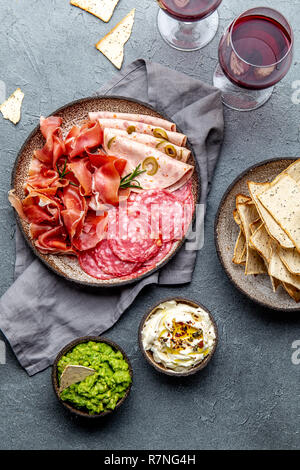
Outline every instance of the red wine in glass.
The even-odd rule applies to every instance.
[[[194,51],[200,49],[206,45],[212,40],[216,33],[218,28],[219,20],[217,9],[223,0],[157,0],[160,9],[158,15],[157,22],[159,31],[163,39],[171,46],[179,50],[186,51]]]
[[[229,28],[227,32],[222,38],[219,49],[219,61],[223,71],[230,81],[239,86],[253,90],[260,90],[271,87],[281,80],[286,74],[291,66],[292,56],[290,52],[292,41],[292,36],[285,26],[274,18],[260,14],[250,14],[248,15],[239,17]]]
[[[158,0],[160,7],[164,9],[168,14],[179,21],[183,21],[188,22],[198,21],[208,16],[216,10],[220,4],[222,0]]]

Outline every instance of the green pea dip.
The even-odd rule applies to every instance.
[[[62,357],[58,363],[58,374],[59,382],[62,373],[67,365],[79,365],[91,368],[95,370],[95,374],[91,375],[80,382],[73,384],[61,392],[60,396],[62,400],[70,402],[77,408],[84,408],[91,414],[98,414],[104,411],[113,410],[116,406],[119,400],[124,397],[128,388],[132,381],[127,361],[123,357],[122,353],[113,349],[109,344],[91,341],[90,342],[78,344],[72,350]]]

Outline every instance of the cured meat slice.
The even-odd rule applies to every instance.
[[[135,204],[139,203],[141,208],[147,209],[150,216],[151,227],[155,234],[158,228],[164,242],[181,239],[184,235],[183,226],[184,208],[182,203],[171,193],[168,191],[151,190],[151,191],[144,192],[137,197]]]
[[[127,163],[123,174],[131,173],[138,165],[145,165],[145,172],[141,174],[136,178],[139,182],[144,190],[151,189],[166,189],[172,186],[174,190],[183,185],[192,175],[194,167],[186,163],[178,161],[162,152],[158,150],[115,134],[113,130],[109,129],[105,129],[104,134],[104,148],[107,153],[117,157],[126,159]],[[147,167],[147,160],[155,162],[157,166],[155,174]]]
[[[113,253],[107,240],[102,240],[91,252],[94,256],[97,264],[106,274],[110,274],[116,276],[116,277],[125,276],[137,270],[141,263],[133,262],[123,261]]]
[[[133,130],[138,133],[147,134],[156,137],[158,136],[164,138],[169,141],[169,142],[181,147],[186,145],[187,137],[183,134],[162,129],[149,124],[145,124],[140,122],[123,120],[119,119],[99,119],[98,121],[103,129],[118,129],[125,130],[129,132]]]
[[[183,185],[183,186],[172,193],[177,199],[183,202],[186,200],[188,200],[190,196],[193,196],[192,189],[192,184],[190,179],[188,182]]]
[[[127,131],[119,129],[113,129],[113,132],[117,135],[122,136],[130,140],[138,142],[153,148],[157,149],[171,157],[186,163],[191,155],[191,151],[185,147],[181,147],[174,144],[170,144],[167,140],[160,139],[150,135],[134,132],[129,135]]]
[[[109,231],[109,243],[110,247],[116,256],[122,260],[126,261],[143,263],[157,254],[161,245],[161,240],[152,238],[151,227],[147,219],[142,212],[138,217],[136,213],[131,215],[124,211],[118,213],[117,221],[115,230],[111,227]]]
[[[86,273],[95,278],[102,280],[108,280],[113,278],[116,277],[110,274],[107,274],[100,268],[95,259],[94,253],[89,250],[90,251],[85,251],[80,253],[78,256],[78,261],[80,265],[80,266]]]
[[[95,121],[99,119],[119,119],[123,120],[140,122],[145,124],[149,124],[157,127],[176,132],[176,127],[175,123],[170,122],[164,119],[148,115],[139,114],[121,113],[117,113],[106,111],[101,111],[97,112],[89,112],[89,118],[91,121]]]

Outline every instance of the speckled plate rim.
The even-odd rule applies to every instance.
[[[83,287],[98,288],[113,288],[133,284],[153,274],[164,266],[175,256],[186,240],[186,236],[179,241],[176,247],[171,253],[166,255],[165,259],[157,266],[143,274],[135,278],[109,282],[97,282],[77,280],[72,278],[61,272],[50,264],[35,247],[28,235],[26,233],[19,217],[14,209],[14,212],[17,224],[27,244],[32,251],[49,270],[68,282]],[[166,120],[173,121],[166,113],[142,101],[135,99],[117,95],[94,95],[69,102],[55,110],[49,116],[58,114],[70,107],[97,99],[101,100],[106,99],[119,100],[126,101],[138,104],[147,108],[158,114]],[[194,224],[196,216],[196,204],[200,202],[201,188],[200,169],[199,164],[194,152],[193,147],[188,138],[186,146],[191,152],[195,168],[194,173],[197,179],[196,185],[195,206],[192,220],[186,234]],[[19,151],[15,160],[11,175],[11,189],[15,189],[15,181],[18,168],[18,163],[22,156],[24,150],[30,141],[40,129],[39,123],[30,133],[24,142]],[[176,124],[178,132],[182,132],[180,128]]]
[[[239,181],[245,177],[249,173],[253,170],[261,166],[265,166],[265,165],[286,160],[287,162],[287,166],[298,159],[294,157],[276,157],[278,158],[267,159],[251,166],[238,175],[228,187],[223,195],[221,200],[215,217],[214,230],[214,238],[216,250],[219,260],[227,276],[236,289],[244,295],[250,300],[255,303],[265,308],[280,312],[296,313],[300,312],[300,307],[277,307],[267,303],[254,297],[248,292],[244,289],[235,281],[226,267],[222,255],[222,248],[219,242],[218,226],[223,207],[232,190]],[[233,224],[234,222],[233,218],[232,220]]]
[[[148,310],[141,319],[138,332],[138,341],[140,349],[144,357],[148,363],[156,370],[161,373],[169,376],[178,377],[183,377],[193,375],[206,367],[213,357],[217,347],[219,340],[218,328],[215,320],[208,308],[204,306],[196,300],[177,296],[162,299]],[[207,312],[214,327],[216,336],[213,348],[209,355],[202,361],[199,364],[184,372],[179,372],[173,371],[162,366],[155,362],[153,358],[151,358],[151,353],[145,351],[142,341],[142,332],[144,325],[146,321],[155,311],[159,305],[165,302],[173,300],[179,302],[185,303],[194,307],[198,307],[202,308],[206,312]]]
[[[57,355],[54,361],[52,368],[52,383],[54,392],[58,400],[67,410],[76,415],[84,418],[93,419],[101,418],[112,414],[122,405],[129,395],[132,387],[133,379],[133,370],[129,359],[127,355],[121,347],[113,341],[105,337],[100,336],[85,336],[76,339],[67,344]],[[131,378],[132,381],[127,390],[125,395],[117,404],[114,410],[110,410],[97,414],[90,415],[89,413],[81,410],[73,406],[68,402],[61,399],[59,394],[58,373],[57,365],[62,356],[69,352],[76,346],[80,344],[89,342],[90,341],[105,343],[111,346],[116,350],[121,352],[125,360],[128,364]]]

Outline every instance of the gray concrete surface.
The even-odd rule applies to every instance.
[[[0,0],[0,79],[5,82],[8,95],[19,85],[25,93],[22,119],[17,127],[0,117],[0,212],[1,252],[0,294],[4,293],[13,281],[15,221],[7,200],[11,170],[19,147],[38,121],[40,114],[46,115],[71,100],[90,95],[116,73],[115,69],[92,45],[133,7],[137,8],[133,35],[126,47],[125,65],[140,56],[162,63],[210,83],[217,60],[217,45],[223,29],[241,10],[261,4],[272,6],[282,11],[292,23],[296,38],[294,60],[290,73],[277,87],[272,99],[260,110],[242,114],[225,109],[226,131],[224,144],[208,204],[204,247],[199,254],[193,281],[190,285],[178,288],[147,288],[107,335],[122,345],[131,358],[135,374],[133,391],[127,403],[111,418],[90,426],[71,418],[58,404],[51,389],[50,370],[29,378],[21,368],[7,344],[7,363],[0,366],[0,449],[294,449],[299,448],[299,387],[300,367],[291,362],[293,340],[300,340],[300,315],[277,314],[252,304],[230,284],[218,261],[213,240],[213,224],[218,205],[225,189],[236,176],[250,165],[267,158],[282,156],[300,156],[299,114],[300,106],[292,102],[293,82],[300,79],[300,51],[299,0],[246,0],[224,0],[220,8],[221,23],[218,33],[211,44],[199,52],[189,53],[178,52],[168,47],[161,39],[156,27],[157,4],[154,0],[121,0],[110,23],[106,24],[79,9],[70,6],[68,0]],[[176,380],[158,375],[144,361],[138,349],[137,332],[139,321],[145,310],[155,301],[175,293],[199,300],[213,312],[220,329],[220,344],[214,359],[206,370],[191,378]]]

